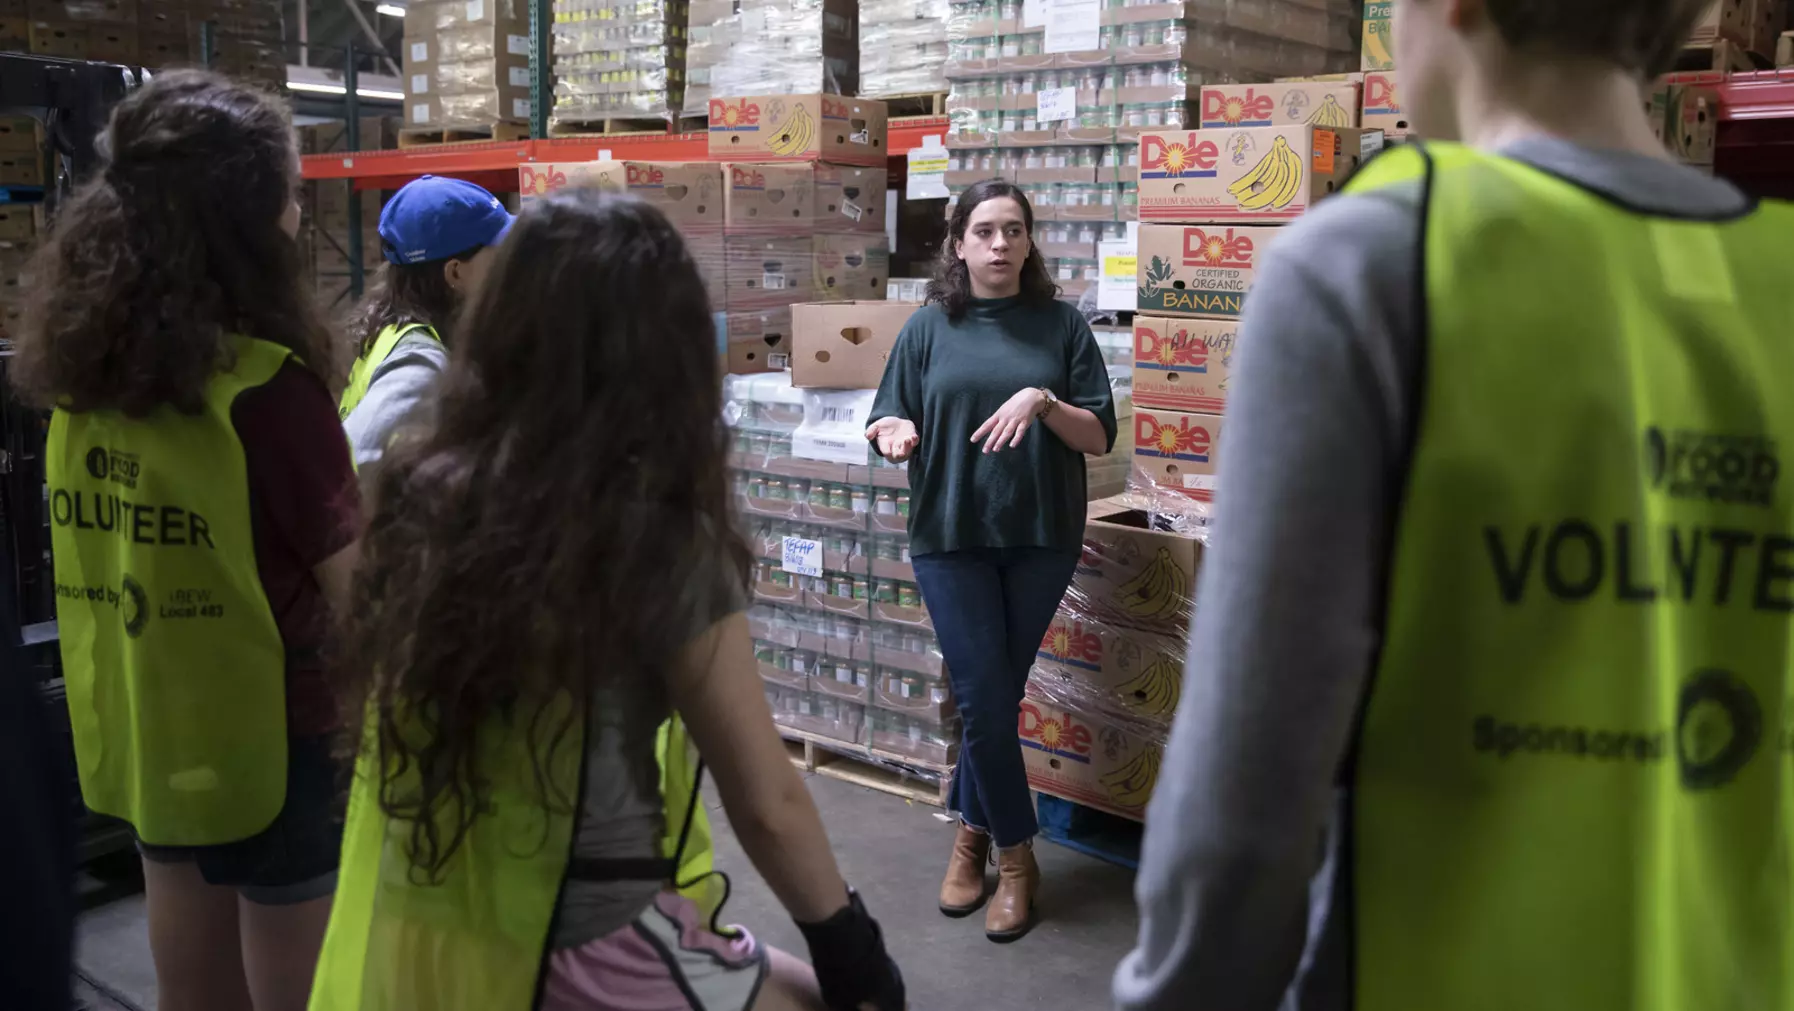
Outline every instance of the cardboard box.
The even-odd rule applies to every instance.
[[[1298,127],[1141,133],[1139,212],[1141,221],[1215,222],[1220,221],[1289,221],[1300,215],[1320,200],[1340,189],[1366,157],[1382,148],[1382,134],[1353,128]]]
[[[847,301],[799,304],[792,309],[793,344],[791,366],[793,386],[801,388],[848,389],[877,389],[899,332],[920,304],[879,301]]]
[[[479,128],[500,122],[527,122],[531,114],[532,105],[528,88],[505,87],[474,92],[410,97],[404,104],[404,127],[413,129],[463,126]]]
[[[882,235],[886,232],[886,193],[889,187],[888,169],[884,167],[869,167],[816,164],[815,169],[815,222],[817,231],[828,232],[851,231]]]
[[[1205,129],[1312,125],[1326,127],[1354,127],[1359,125],[1360,106],[1359,89],[1354,83],[1303,83],[1230,85],[1213,85],[1202,88],[1200,95],[1200,128]]]
[[[0,50],[12,52],[26,52],[30,51],[29,32],[31,22],[26,18],[0,17]]]
[[[1193,607],[1196,573],[1202,557],[1202,545],[1195,538],[1175,531],[1153,529],[1151,516],[1116,499],[1090,503],[1081,556],[1064,604],[1080,614],[1117,626],[1177,637],[1187,635]]]
[[[101,22],[136,28],[138,23],[138,0],[28,0],[27,9],[29,19],[53,22]]]
[[[13,152],[38,152],[40,147],[39,128],[38,122],[34,117],[21,115],[0,117],[0,151]]]
[[[1179,491],[1199,501],[1213,501],[1218,452],[1222,431],[1222,417],[1214,415],[1162,411],[1142,407],[1136,404],[1133,422],[1135,467],[1145,471],[1154,484],[1163,489]]]
[[[1690,164],[1711,165],[1716,160],[1717,127],[1719,116],[1719,95],[1716,89],[1704,86],[1675,84],[1667,87],[1662,94],[1663,139],[1671,152],[1679,159]]]
[[[0,152],[0,186],[42,187],[45,182],[41,158],[36,150],[15,152]]]
[[[888,154],[886,109],[883,102],[824,94],[759,96],[711,99],[709,107],[709,150],[712,158],[735,161],[818,160],[840,164],[884,167]]]
[[[1237,319],[1256,275],[1262,254],[1279,232],[1276,227],[1225,225],[1141,225],[1138,231],[1138,310],[1145,313],[1206,318]]]
[[[567,186],[591,186],[634,195],[660,210],[683,231],[722,231],[724,204],[721,165],[705,162],[608,161],[522,164],[519,169],[519,191],[525,198],[542,195]]]
[[[1137,407],[1220,415],[1224,409],[1239,326],[1238,321],[1180,319],[1136,315],[1134,322],[1133,400]]]
[[[1130,819],[1141,820],[1156,784],[1162,759],[1162,748],[1105,720],[1057,706],[1032,691],[1022,702],[1017,719],[1029,783],[1035,790]]]
[[[1069,703],[1074,695],[1092,711],[1166,724],[1174,714],[1179,701],[1186,650],[1184,638],[1119,627],[1078,612],[1074,607],[1064,606],[1055,617],[1037,650],[1035,681],[1046,693]]]
[[[87,58],[94,61],[107,62],[125,65],[136,65],[140,62],[136,27],[132,26],[122,26],[106,24],[95,24],[88,27]]]
[[[1365,78],[1362,122],[1364,129],[1380,129],[1388,140],[1402,139],[1411,135],[1411,128],[1401,103],[1396,71],[1369,73]]]
[[[1748,45],[1752,37],[1756,0],[1715,0],[1697,23],[1690,39],[1690,45],[1709,45],[1722,38]]]
[[[724,238],[725,280],[725,302],[728,310],[774,308],[818,300],[813,278],[811,240],[806,238],[770,238],[750,236],[729,236]]]
[[[726,314],[726,366],[729,373],[749,374],[782,370],[786,367],[791,347],[792,311],[788,306],[761,310],[732,310]]]
[[[846,234],[816,234],[811,239],[813,273],[813,286],[821,300],[855,299],[879,299],[884,295],[890,272],[888,241],[883,234],[850,233]]]
[[[814,231],[816,215],[816,167],[809,164],[777,163],[725,163],[722,168],[725,182],[723,219],[725,234],[758,235],[809,235]]]
[[[0,204],[0,242],[30,242],[38,233],[38,225],[36,209],[42,205],[32,204]]]
[[[1392,35],[1392,13],[1393,3],[1388,0],[1367,0],[1363,6],[1361,69],[1366,72],[1393,70],[1395,65],[1394,50]]]
[[[33,21],[28,30],[30,49],[33,54],[86,60],[89,56],[89,26],[64,22],[47,22]]]

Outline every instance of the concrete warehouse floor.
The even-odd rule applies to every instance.
[[[846,877],[862,894],[885,930],[888,946],[905,973],[913,1011],[1057,1007],[1087,1011],[1107,1007],[1110,973],[1136,936],[1131,872],[1043,841],[1036,845],[1044,876],[1042,925],[1020,942],[999,946],[984,939],[982,913],[964,920],[947,920],[934,906],[954,828],[935,809],[823,776],[809,775],[808,780]],[[154,977],[145,931],[141,893],[99,905],[82,916],[76,961],[85,976],[145,1011],[156,1009]],[[801,954],[805,950],[799,934],[741,852],[711,792],[706,797],[717,834],[718,866],[730,874],[734,889],[724,920],[742,923],[764,942]],[[78,995],[97,1011],[131,1011],[126,1005],[83,983]]]

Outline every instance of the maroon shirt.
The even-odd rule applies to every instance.
[[[306,368],[290,359],[267,384],[243,392],[231,407],[231,419],[246,456],[255,554],[260,577],[286,650],[288,731],[293,738],[318,736],[338,729],[338,714],[325,674],[325,650],[331,631],[331,611],[312,569],[356,540],[360,522],[360,492],[336,406],[323,382]]]

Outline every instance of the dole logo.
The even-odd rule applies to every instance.
[[[1365,77],[1365,111],[1370,112],[1398,114],[1402,112],[1396,82],[1392,75],[1382,74],[1372,74]]]
[[[1155,134],[1142,134],[1142,161],[1141,176],[1148,178],[1215,178],[1221,151],[1213,141],[1202,139],[1195,133],[1187,133],[1181,140]]]
[[[761,109],[758,104],[744,99],[731,104],[723,99],[712,99],[709,104],[709,120],[712,128],[733,129],[749,129],[757,127],[760,123]]]
[[[731,165],[731,186],[738,188],[764,189],[765,185],[765,178],[762,172],[738,165]]]
[[[656,186],[664,184],[664,171],[656,165],[640,165],[631,163],[626,166],[626,181],[628,186]]]
[[[848,119],[851,115],[852,111],[848,103],[843,102],[836,98],[824,95],[821,100],[821,116],[826,119]]]
[[[564,172],[557,169],[542,170],[534,168],[526,164],[520,167],[520,191],[526,195],[543,195],[567,185],[567,178]]]
[[[1185,415],[1166,415],[1177,419],[1175,423],[1165,424],[1145,412],[1135,412],[1135,440],[1136,452],[1148,456],[1170,458],[1199,463],[1209,463],[1212,446],[1212,437],[1206,426],[1192,423],[1190,417]]]
[[[1103,644],[1100,636],[1086,629],[1080,621],[1057,617],[1049,628],[1037,652],[1039,656],[1089,670],[1096,671],[1101,669],[1103,657]]]
[[[1250,236],[1239,235],[1230,227],[1224,234],[1209,231],[1198,227],[1186,227],[1184,231],[1183,261],[1185,266],[1251,269],[1254,265],[1255,243]]]
[[[1201,117],[1204,125],[1249,126],[1272,125],[1275,103],[1271,96],[1258,94],[1255,89],[1248,88],[1244,96],[1229,97],[1225,92],[1217,90],[1203,91],[1201,100],[1202,104]]]
[[[1018,728],[1023,745],[1086,764],[1090,761],[1094,737],[1089,728],[1085,726],[1071,713],[1043,708],[1032,700],[1023,699],[1018,716]]]
[[[1142,364],[1206,374],[1209,348],[1204,340],[1190,334],[1188,330],[1181,328],[1164,336],[1150,326],[1136,325],[1135,360]]]

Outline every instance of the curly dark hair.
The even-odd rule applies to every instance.
[[[973,294],[968,266],[956,251],[956,244],[964,240],[971,214],[977,206],[990,199],[1007,198],[1015,200],[1021,209],[1029,238],[1029,251],[1020,273],[1022,297],[1031,302],[1051,302],[1061,291],[1052,278],[1033,238],[1035,220],[1031,204],[1017,184],[994,178],[975,183],[959,196],[949,222],[949,229],[936,264],[935,276],[929,283],[925,301],[941,304],[950,319],[961,319]]]
[[[164,73],[118,105],[99,141],[104,166],[67,200],[33,263],[12,380],[23,398],[41,406],[80,411],[115,409],[139,418],[166,404],[189,415],[202,410],[205,385],[214,372],[232,365],[229,335],[241,334],[283,345],[327,382],[336,374],[331,338],[315,301],[301,283],[298,244],[280,225],[299,184],[291,118],[278,100],[257,89],[205,71]]]
[[[354,358],[368,353],[382,330],[389,326],[419,323],[430,326],[446,343],[460,306],[459,297],[444,275],[444,266],[451,260],[469,260],[486,247],[477,246],[467,251],[442,259],[412,264],[397,264],[385,260],[373,288],[352,314],[345,328]]]
[[[351,740],[376,762],[380,804],[390,818],[408,823],[412,876],[438,882],[477,819],[492,810],[493,795],[515,789],[520,773],[491,760],[501,741],[526,741],[533,768],[524,782],[550,810],[571,810],[576,781],[563,774],[590,688],[609,679],[664,680],[682,646],[680,587],[707,578],[722,558],[745,589],[752,558],[733,524],[726,467],[729,438],[721,416],[721,376],[704,285],[684,241],[660,211],[630,197],[580,188],[532,200],[498,250],[489,275],[472,299],[433,407],[395,440],[377,470],[338,676],[353,721],[366,701],[368,725],[351,727]]]

